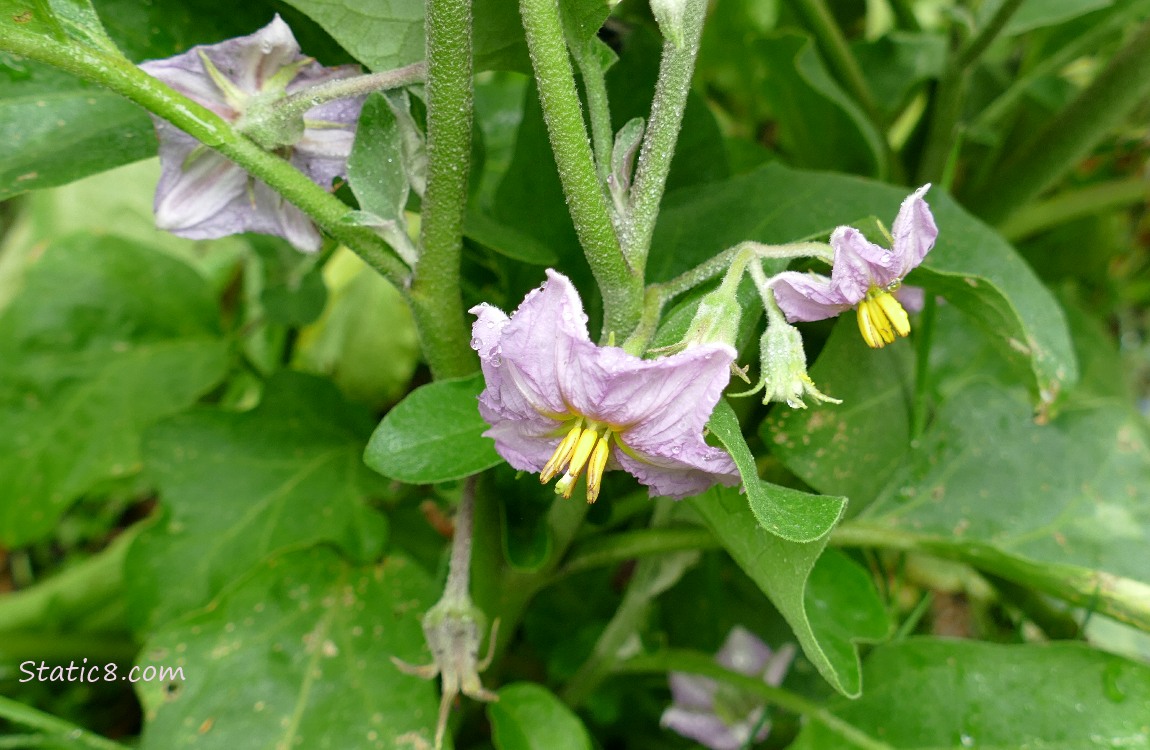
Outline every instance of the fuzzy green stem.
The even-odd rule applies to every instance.
[[[706,12],[706,0],[684,0],[681,45],[669,40],[664,42],[659,74],[655,92],[629,195],[629,210],[623,220],[622,248],[627,262],[642,275],[647,258],[689,94]]]
[[[463,309],[460,281],[463,228],[469,177],[473,112],[472,75],[472,13],[470,0],[426,0],[427,94],[427,185],[422,204],[420,257],[415,268],[409,296],[424,354],[435,379],[463,376],[477,370],[477,359],[469,344],[469,337]]]
[[[426,81],[427,69],[425,62],[419,62],[395,69],[327,81],[323,83],[300,90],[276,102],[276,109],[288,116],[301,116],[314,107],[327,102],[367,95],[376,91],[394,89]]]
[[[955,54],[940,80],[935,96],[926,145],[918,170],[918,182],[938,182],[942,177],[955,146],[957,130],[962,113],[962,103],[969,72],[1020,6],[1024,0],[1005,0],[982,30]]]
[[[745,675],[725,668],[716,662],[713,656],[693,651],[670,649],[659,653],[635,657],[617,665],[614,670],[618,674],[661,674],[672,672],[696,674],[720,681],[752,694],[767,702],[821,724],[855,747],[865,750],[894,750],[891,746],[871,736],[855,726],[836,716],[826,708],[808,699],[784,689],[768,685],[759,677]]]
[[[971,197],[969,207],[987,221],[997,225],[1060,178],[1114,130],[1150,93],[1150,21],[1146,21],[1125,47],[1116,54],[1097,77],[1075,100],[1049,121],[1013,158],[1004,162],[989,180],[986,192]]]
[[[349,212],[348,207],[285,160],[262,149],[213,112],[180,94],[120,56],[77,44],[64,44],[44,36],[23,31],[8,24],[0,24],[0,49],[52,65],[85,79],[105,86],[170,122],[231,160],[275,190],[309,216],[331,236],[351,249],[373,268],[400,288],[405,288],[409,270],[388,245],[370,230],[342,223]]]
[[[612,167],[612,156],[614,141],[610,112],[609,100],[604,76],[605,72],[597,56],[589,49],[571,50],[582,81],[588,109],[594,160],[603,189],[607,190],[608,180]]]
[[[574,80],[574,74],[562,30],[557,0],[520,0],[520,10],[539,93],[542,110],[559,174],[575,229],[603,298],[604,308],[604,339],[611,333],[625,338],[637,324],[641,311],[643,291],[642,274],[634,272],[625,261],[614,226],[609,201],[597,172]]]
[[[833,252],[826,243],[800,242],[782,245],[770,245],[749,241],[724,250],[693,268],[666,282],[649,285],[646,290],[643,308],[639,324],[623,346],[627,349],[644,349],[654,335],[665,305],[674,298],[726,272],[741,256],[756,257],[766,260],[787,260],[806,257],[817,257],[832,263]]]
[[[816,39],[819,46],[836,78],[841,82],[864,109],[873,122],[878,122],[876,102],[868,83],[837,22],[823,0],[790,0],[791,7],[803,20]]]
[[[455,517],[448,577],[445,585],[444,598],[453,598],[458,601],[469,600],[471,554],[473,541],[473,522],[476,479],[473,475],[465,480],[458,508]]]
[[[0,695],[0,717],[18,725],[38,730],[60,741],[67,741],[69,747],[80,748],[88,748],[92,750],[129,750],[126,746],[103,737],[57,717]]]
[[[1087,607],[1144,630],[1150,630],[1150,585],[1105,572],[1066,565],[1032,561],[1013,556],[990,545],[948,537],[919,534],[860,519],[842,524],[832,532],[831,545],[851,547],[875,547],[912,552],[919,552],[966,563],[978,569],[1048,594],[1079,606]]]

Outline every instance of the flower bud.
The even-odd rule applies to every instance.
[[[736,295],[737,286],[729,289],[726,283],[702,298],[695,315],[682,340],[683,348],[689,348],[696,345],[710,343],[721,343],[735,347],[738,333],[742,310]]]
[[[762,387],[764,391],[763,404],[773,401],[786,402],[791,408],[807,408],[802,397],[807,396],[819,401],[839,404],[841,400],[827,396],[819,391],[807,373],[805,353],[800,332],[794,326],[778,321],[769,324],[760,341],[761,367],[761,381],[753,392]]]

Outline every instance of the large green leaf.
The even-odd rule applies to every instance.
[[[151,121],[139,107],[117,95],[45,65],[0,55],[0,141],[6,145],[0,152],[0,201],[25,191],[65,184],[79,178],[152,155],[157,149]]]
[[[746,500],[735,491],[725,488],[715,488],[690,502],[731,556],[768,597],[790,625],[807,657],[834,688],[848,697],[857,697],[863,689],[856,642],[877,640],[886,636],[890,628],[888,618],[867,573],[837,551],[823,553],[828,536],[802,543],[788,541],[763,529],[749,509]]]
[[[52,244],[24,273],[22,288],[0,317],[0,515],[0,539],[13,546],[45,536],[70,504],[100,481],[132,475],[141,469],[140,434],[150,423],[184,409],[223,377],[226,360],[215,303],[205,280],[178,260],[120,238],[76,236]]]
[[[270,380],[259,407],[243,414],[210,409],[174,417],[154,427],[145,438],[145,459],[150,476],[157,482],[165,515],[138,538],[128,556],[129,614],[139,627],[164,622],[204,604],[237,577],[271,555],[288,548],[320,542],[336,543],[363,560],[378,556],[385,534],[385,518],[364,504],[368,498],[383,494],[382,483],[361,465],[359,458],[372,421],[364,411],[346,404],[330,382],[286,371]]]
[[[946,62],[947,40],[942,34],[922,32],[918,33],[894,32],[874,40],[861,40],[852,44],[852,50],[873,93],[877,107],[891,121],[901,112],[911,94],[922,83],[941,76]]]
[[[372,70],[385,70],[424,59],[424,3],[420,0],[388,0],[376,3],[364,3],[353,0],[285,0],[288,4],[307,14],[357,59]],[[474,52],[477,69],[530,70],[517,3],[498,0],[476,0],[474,7]],[[600,24],[607,14],[609,5],[598,0],[562,0],[563,12],[582,25],[594,25],[591,34],[599,29],[592,21],[597,15]]]
[[[669,196],[656,231],[649,273],[656,280],[666,279],[743,240],[755,240],[768,243],[786,243],[829,233],[836,226],[875,217],[890,225],[907,190],[850,176],[793,170],[777,165],[768,166],[703,188],[686,189]],[[1056,301],[1012,247],[937,188],[927,195],[940,230],[937,245],[910,280],[944,296],[983,328],[1011,356],[1029,364],[1040,403],[1048,404],[1077,380],[1078,371],[1064,316]]]
[[[492,727],[492,742],[498,750],[591,750],[593,745],[585,727],[576,715],[553,694],[544,687],[533,683],[515,683],[501,688],[498,701],[488,704],[487,711]]]
[[[431,577],[404,556],[392,554],[375,566],[355,567],[326,548],[321,547],[273,558],[213,601],[205,611],[156,632],[145,644],[138,666],[182,667],[184,680],[135,683],[146,716],[141,746],[146,750],[193,748],[231,750],[264,750],[268,748],[402,748],[404,736],[433,737],[437,700],[433,684],[401,673],[390,661],[393,656],[416,664],[428,661],[419,616],[432,602],[436,591]]]
[[[732,456],[739,470],[752,512],[760,525],[768,531],[790,542],[805,543],[825,539],[840,518],[846,505],[846,498],[812,494],[765,482],[759,478],[754,457],[746,443],[734,411],[726,400],[722,400],[715,409],[708,423],[708,428],[723,444]]]
[[[365,3],[352,0],[287,0],[288,4],[308,15],[358,60],[371,70],[382,71],[399,67],[424,59],[424,32],[423,3],[419,0],[387,0],[375,3]]]
[[[364,455],[366,464],[385,476],[412,484],[433,483],[463,478],[494,466],[502,460],[495,451],[493,441],[481,434],[489,427],[478,412],[477,398],[484,386],[483,376],[478,374],[464,378],[438,381],[421,387],[409,395],[385,416],[372,436]]]
[[[861,109],[838,85],[824,67],[811,38],[791,32],[782,32],[753,44],[752,53],[765,69],[765,78],[760,90],[763,97],[769,102],[779,128],[779,145],[788,160],[796,166],[814,169],[834,169],[880,177],[884,176],[886,168],[882,138]]]
[[[1004,34],[1010,35],[1057,24],[1114,4],[1114,0],[1025,0],[1012,16],[1003,30]],[[987,17],[1001,5],[1001,0],[997,0],[979,8],[980,16]]]
[[[846,323],[840,324],[811,373],[820,384],[832,384],[846,401],[842,407],[807,413],[778,409],[762,434],[789,468],[819,491],[845,493],[867,509],[843,529],[848,538],[860,531],[872,541],[881,537],[958,559],[1145,627],[1150,627],[1150,560],[1144,552],[1150,542],[1150,511],[1143,500],[1150,478],[1150,442],[1144,421],[1130,408],[1121,390],[1098,379],[1113,378],[1114,358],[1092,340],[1081,350],[1090,393],[1070,393],[1066,410],[1046,423],[1034,418],[1025,390],[1016,384],[1020,373],[1004,366],[996,351],[975,335],[953,311],[938,311],[932,374],[939,401],[922,435],[912,444],[909,431],[912,397],[908,387],[909,365],[901,355],[861,352]],[[858,379],[858,359],[866,355],[886,364],[868,367]]]
[[[879,647],[867,660],[864,673],[868,689],[859,701],[840,701],[830,709],[842,719],[899,750],[935,750],[939,748],[1030,748],[1048,750],[1081,750],[1085,748],[1150,748],[1147,708],[1150,703],[1150,667],[1094,650],[1080,643],[1054,643],[1042,645],[1002,645],[964,641],[917,639]],[[850,750],[861,747],[817,722],[809,722],[792,748],[799,750]]]
[[[867,348],[852,317],[837,324],[809,374],[820,389],[844,402],[840,405],[820,405],[805,410],[776,405],[760,429],[761,438],[789,469],[821,492],[850,497],[850,513],[857,514],[878,495],[910,451],[910,426],[912,417],[913,353],[909,346],[890,346],[877,351]]]

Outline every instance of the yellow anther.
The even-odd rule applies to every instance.
[[[869,296],[859,303],[857,312],[859,328],[865,342],[872,348],[880,348],[892,342],[899,336],[907,336],[910,331],[909,319],[905,310],[897,300],[888,292],[881,292],[873,297]]]
[[[611,433],[607,431],[596,443],[592,452],[587,472],[587,503],[594,503],[599,495],[602,477],[609,457],[609,441]]]
[[[566,475],[576,481],[585,467],[599,436],[593,428],[587,428],[581,434],[575,446]]]
[[[540,481],[545,484],[561,471],[565,469],[569,461],[582,432],[581,423],[577,423],[566,435],[544,467],[540,474]]]
[[[878,296],[875,301],[882,309],[894,330],[900,337],[904,337],[908,335],[910,331],[910,325],[908,315],[906,311],[898,300],[891,293],[887,293]]]

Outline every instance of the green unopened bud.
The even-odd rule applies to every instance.
[[[785,323],[776,321],[769,324],[760,341],[761,367],[761,379],[754,389],[737,395],[746,396],[764,390],[763,404],[773,401],[783,402],[794,408],[807,408],[802,398],[809,397],[817,401],[839,404],[841,400],[830,397],[819,391],[807,373],[805,353],[800,332],[795,327]]]
[[[735,347],[742,311],[734,289],[728,289],[725,283],[701,300],[694,317],[682,340],[682,344],[684,348],[707,343],[722,343]]]
[[[684,16],[686,5],[686,0],[650,0],[650,4],[653,14],[664,37],[680,48],[683,44]]]

